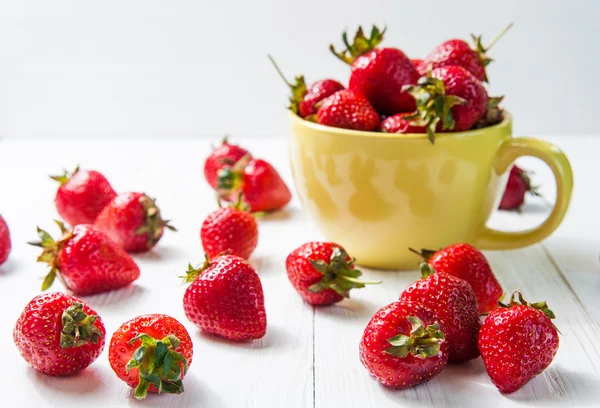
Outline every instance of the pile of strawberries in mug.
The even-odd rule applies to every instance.
[[[503,291],[482,252],[467,244],[457,244],[438,250],[412,250],[422,257],[421,270],[423,277],[404,290],[397,301],[381,308],[370,320],[360,341],[360,360],[375,379],[397,390],[425,382],[437,375],[447,363],[459,363],[482,356],[490,378],[502,393],[514,392],[544,370],[555,356],[559,343],[557,330],[551,321],[554,316],[545,302],[529,303],[516,291],[505,304],[501,302]],[[367,40],[360,29],[352,46],[338,56],[354,64],[349,90],[322,91],[320,85],[293,95],[291,108],[303,117],[314,116],[319,123],[373,131],[379,124],[379,113],[391,115],[380,125],[389,132],[399,126],[424,131],[465,130],[491,119],[487,95],[480,81],[486,78],[480,40],[475,51],[459,40],[447,41],[422,63],[410,62],[400,50],[375,48],[383,34],[375,28]],[[185,280],[190,283],[182,301],[186,317],[203,331],[234,341],[247,341],[263,337],[268,327],[260,278],[248,260],[257,245],[259,232],[255,214],[282,208],[292,199],[290,191],[270,162],[253,157],[246,149],[225,141],[205,160],[205,179],[215,189],[221,202],[228,204],[209,214],[200,227],[200,238],[207,257],[199,267],[188,266]],[[38,259],[51,267],[41,290],[50,289],[57,277],[70,292],[80,297],[125,287],[140,277],[140,270],[129,253],[149,251],[160,241],[165,228],[175,230],[162,216],[155,200],[143,193],[116,193],[101,172],[76,169],[73,173],[52,177],[60,183],[55,200],[58,213],[71,227],[57,221],[62,235],[56,240],[38,227],[39,241],[30,243],[43,249]],[[61,376],[76,374],[94,362],[104,350],[106,330],[99,314],[77,297],[59,292],[37,295],[24,309],[13,330],[14,342],[23,358],[33,367],[46,375]],[[183,379],[193,359],[193,342],[185,327],[171,316],[148,313],[125,322],[113,333],[109,346],[109,363],[119,378],[135,389],[135,397],[142,400],[148,392],[182,393]],[[312,305],[330,305],[349,297],[351,290],[380,282],[364,282],[353,258],[339,244],[328,242],[309,242],[290,252],[285,265],[290,282],[304,300]],[[0,265],[8,258],[11,247],[8,225],[0,216]],[[376,88],[353,89],[361,84],[375,84],[367,78],[382,78],[386,73],[392,75]],[[418,97],[417,102],[409,95],[423,92],[442,101],[442,107]],[[443,64],[441,55],[467,66]],[[445,111],[441,119],[423,108]],[[414,110],[411,120],[394,114]],[[352,109],[329,109],[336,105],[349,103]],[[389,70],[390,61],[395,61],[397,70]],[[418,81],[419,69],[427,73]],[[481,105],[474,115],[474,101]],[[400,88],[409,93],[389,91]]]

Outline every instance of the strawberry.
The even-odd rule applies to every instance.
[[[364,332],[359,346],[360,360],[374,378],[386,386],[398,389],[408,388],[428,381],[439,374],[445,366],[448,359],[448,353],[442,326],[436,320],[433,312],[420,304],[409,302],[394,302],[377,311],[368,324]]]
[[[376,130],[380,122],[380,119],[378,114],[366,98],[360,94],[352,90],[340,90],[323,101],[317,112],[317,123],[327,126],[364,131],[369,131]]]
[[[488,101],[488,105],[485,113],[475,126],[475,128],[483,128],[495,125],[501,122],[504,118],[504,112],[503,108],[499,106],[505,96],[500,96],[498,97],[489,97]]]
[[[183,303],[185,313],[189,320],[205,332],[209,333],[235,341],[258,339],[265,335],[267,322],[261,281],[252,266],[245,259],[232,255],[224,255],[211,259],[207,256],[203,265],[197,269],[189,265],[186,278],[186,282],[192,282],[185,292]]]
[[[438,251],[423,249],[419,252],[412,249],[410,250],[422,256],[429,265],[438,272],[446,273],[462,279],[468,282],[471,286],[477,298],[478,308],[480,314],[484,314],[490,312],[498,307],[498,302],[503,294],[502,288],[493,273],[491,267],[488,262],[483,253],[476,248],[466,243],[461,243],[448,246]]]
[[[506,188],[499,205],[499,209],[508,210],[518,209],[524,204],[526,192],[536,196],[541,196],[537,190],[537,187],[532,186],[531,181],[526,171],[523,170],[514,164],[510,172]]]
[[[405,116],[414,126],[426,126],[430,141],[434,143],[436,127],[441,123],[441,131],[463,131],[473,128],[486,113],[489,99],[485,88],[481,82],[461,66],[444,66],[427,72],[426,76],[420,78],[417,85],[404,87],[406,91],[413,95],[417,101],[417,110],[412,114]]]
[[[356,288],[363,288],[367,284],[381,282],[367,282],[357,279],[363,274],[354,267],[355,259],[350,257],[342,247],[334,243],[324,242],[309,242],[292,251],[286,259],[286,270],[291,283],[305,301],[314,305],[330,305],[349,297],[350,290]]]
[[[464,280],[443,272],[438,273],[424,261],[421,265],[421,270],[423,277],[406,288],[400,297],[400,301],[411,301],[422,304],[430,309],[435,313],[436,317],[444,327],[444,331],[448,345],[449,363],[457,363],[473,359],[479,356],[477,345],[477,338],[480,326],[479,316],[476,297],[470,285]]]
[[[59,182],[60,186],[57,191],[55,199],[55,204],[59,215],[69,224],[74,226],[80,224],[93,224],[97,216],[108,203],[114,198],[116,194],[106,178],[100,173],[96,171],[80,170],[78,166],[72,173],[65,172],[62,176],[51,176],[52,179]]]
[[[266,161],[261,159],[253,159],[249,161],[245,158],[237,162],[235,166],[222,169],[219,173],[218,193],[221,198],[227,200],[232,201],[238,199],[241,192],[243,204],[252,212],[273,211],[282,208],[291,200],[291,193],[286,184],[272,165]]]
[[[426,128],[423,126],[416,126],[412,125],[410,120],[405,119],[406,114],[395,114],[397,115],[390,116],[383,120],[380,125],[380,131],[386,133],[426,133]]]
[[[7,259],[11,250],[11,245],[10,234],[8,226],[2,216],[0,216],[0,265],[4,263]]]
[[[415,108],[415,101],[408,93],[401,90],[405,86],[417,83],[419,75],[412,62],[401,50],[394,48],[376,48],[383,39],[385,28],[382,32],[374,25],[368,39],[360,26],[356,32],[353,43],[349,43],[345,31],[342,36],[346,49],[340,52],[336,52],[334,46],[330,45],[330,50],[343,61],[351,65],[351,74],[348,88],[365,96],[373,106],[380,114],[391,115],[402,112],[412,112]]]
[[[38,295],[27,304],[17,321],[13,331],[14,342],[22,357],[34,368],[42,373],[53,376],[66,376],[75,374],[86,368],[96,360],[103,350],[105,342],[105,330],[102,320],[97,313],[82,301],[74,297],[58,292]]]
[[[182,381],[192,361],[193,353],[193,342],[184,326],[174,318],[163,314],[149,314],[140,316],[123,323],[112,336],[109,347],[109,360],[111,367],[118,377],[135,390],[135,399],[144,399],[148,392],[163,392],[175,394],[181,394],[184,390]]]
[[[280,76],[291,90],[291,95],[289,99],[290,103],[289,109],[302,118],[305,118],[317,112],[317,104],[326,98],[332,95],[338,91],[344,89],[344,86],[337,81],[332,79],[326,79],[315,81],[308,89],[305,81],[304,76],[297,76],[293,84],[287,80],[273,58],[269,54],[269,58]]]
[[[463,67],[481,81],[488,81],[485,67],[494,61],[485,54],[512,26],[512,22],[485,48],[482,43],[482,36],[478,36],[472,35],[475,45],[473,50],[468,43],[460,39],[452,39],[444,42],[435,48],[430,54],[425,57],[423,64],[426,67],[430,65],[435,68],[454,65]]]
[[[201,226],[200,235],[203,248],[209,257],[213,258],[223,253],[227,252],[245,259],[248,259],[256,247],[258,242],[258,225],[253,215],[242,209],[241,201],[234,206],[221,208],[209,214]]]
[[[119,194],[104,208],[97,218],[94,227],[108,236],[127,251],[135,253],[148,251],[156,245],[161,238],[165,227],[173,232],[177,230],[166,221],[161,218],[161,213],[156,204],[155,200],[142,193],[131,192]]]
[[[46,263],[52,268],[42,283],[42,291],[52,286],[54,280],[58,276],[67,289],[78,295],[89,295],[120,288],[128,285],[139,277],[140,272],[138,267],[131,257],[119,246],[107,236],[90,225],[77,225],[71,230],[67,230],[63,223],[56,221],[61,231],[62,237],[56,241],[46,232],[38,228],[37,230],[40,241],[29,244],[43,248],[43,253],[37,258],[38,262]]]
[[[419,74],[423,74],[425,72],[423,71],[422,73],[423,67],[423,59],[422,59],[415,58],[411,59],[411,62]]]
[[[552,361],[558,349],[559,343],[558,332],[551,320],[555,317],[553,312],[549,310],[546,302],[529,303],[524,300],[522,294],[518,293],[519,302],[515,300],[514,292],[509,304],[495,310],[488,315],[481,328],[478,341],[480,351],[488,374],[495,385],[503,393],[511,393],[516,391],[547,368]]]
[[[218,179],[218,173],[222,168],[231,166],[246,156],[251,157],[250,153],[245,149],[237,145],[229,143],[226,136],[222,141],[220,146],[216,147],[207,158],[204,165],[204,174],[207,181],[213,189],[217,189]]]

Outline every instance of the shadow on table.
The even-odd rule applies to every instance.
[[[13,260],[12,261],[10,257],[9,258],[4,264],[0,265],[0,279],[5,276],[11,275],[16,271],[19,269],[17,263],[17,261]]]
[[[134,283],[126,287],[90,296],[83,296],[81,297],[88,305],[94,309],[111,310],[121,310],[124,306],[132,304],[142,297],[146,295],[149,289]]]
[[[198,336],[210,342],[211,344],[231,350],[247,350],[260,349],[277,350],[279,353],[283,348],[291,346],[290,337],[286,331],[277,326],[272,324],[267,324],[267,331],[264,337],[260,339],[248,341],[231,341],[221,337],[199,330],[197,332]]]
[[[288,205],[282,209],[272,212],[263,214],[257,217],[257,220],[259,223],[263,222],[267,222],[276,221],[276,222],[288,220],[296,217],[302,214],[301,209],[296,207],[290,206]]]
[[[356,298],[351,298],[349,299],[345,299],[340,302],[333,305],[325,306],[315,306],[315,315],[343,320],[352,319],[370,319],[381,306],[367,300]]]
[[[99,392],[104,388],[104,384],[102,373],[96,367],[90,366],[85,369],[76,375],[65,377],[54,377],[43,374],[32,368],[27,370],[27,376],[36,390],[42,394],[42,391],[49,391],[51,396],[57,391],[72,394],[93,394]]]

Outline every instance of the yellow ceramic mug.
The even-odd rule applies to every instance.
[[[488,128],[462,132],[437,134],[435,145],[430,144],[425,134],[392,134],[356,131],[327,127],[306,121],[291,113],[291,133],[290,148],[292,168],[297,190],[305,209],[316,222],[327,239],[341,244],[364,266],[388,269],[415,269],[416,257],[408,251],[408,247],[435,249],[459,242],[471,243],[482,249],[508,249],[528,246],[545,238],[553,232],[565,216],[570,200],[573,184],[572,172],[568,159],[557,147],[547,142],[530,138],[512,138],[512,120],[508,113],[502,123]],[[557,199],[552,213],[542,225],[534,229],[521,232],[504,232],[486,228],[486,222],[497,207],[512,163],[520,156],[534,156],[546,162],[553,171],[557,185]]]

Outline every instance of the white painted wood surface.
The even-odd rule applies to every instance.
[[[417,272],[385,272],[364,270],[366,279],[381,279],[385,283],[353,292],[353,298],[334,306],[315,309],[302,301],[287,280],[283,261],[290,251],[306,241],[320,238],[318,232],[302,213],[296,198],[286,210],[261,219],[259,245],[251,260],[263,281],[268,319],[267,336],[253,343],[235,344],[204,335],[185,319],[181,301],[185,287],[178,278],[189,261],[200,262],[202,255],[198,229],[204,216],[216,207],[212,193],[203,180],[202,166],[211,144],[206,140],[141,141],[111,139],[87,141],[1,141],[0,146],[0,212],[10,225],[14,249],[8,262],[0,267],[0,348],[3,352],[3,362],[0,366],[0,406],[73,407],[159,406],[180,407],[379,407],[427,406],[472,407],[555,406],[600,406],[600,298],[597,293],[600,289],[600,221],[596,214],[599,139],[580,137],[565,137],[552,139],[566,151],[574,167],[576,186],[570,213],[558,231],[543,243],[517,251],[486,252],[495,272],[507,292],[521,288],[531,300],[546,299],[557,315],[556,324],[562,332],[558,354],[550,368],[515,394],[503,397],[490,382],[480,359],[444,370],[440,376],[427,384],[403,391],[388,390],[371,379],[358,360],[358,341],[367,322],[378,308],[396,299],[405,286],[418,277]],[[38,293],[45,267],[35,262],[37,250],[24,244],[35,237],[35,225],[54,231],[51,220],[57,216],[52,202],[57,185],[46,176],[77,165],[102,171],[118,191],[141,190],[155,197],[164,214],[178,227],[179,233],[167,233],[156,249],[145,255],[135,257],[142,270],[141,278],[127,289],[84,298],[100,313],[110,335],[124,321],[139,314],[157,312],[170,314],[184,322],[194,341],[194,361],[185,380],[186,393],[177,396],[153,395],[141,403],[132,398],[131,390],[114,375],[108,364],[106,350],[92,366],[72,378],[52,378],[36,373],[20,357],[12,341],[12,326],[25,304]],[[538,223],[546,216],[555,191],[551,175],[540,162],[524,159],[524,166],[537,172],[533,179],[541,185],[547,200],[530,198],[522,213],[497,213],[491,223],[498,228],[521,229]],[[255,155],[272,161],[291,184],[285,140],[254,139],[244,142]],[[53,289],[63,290],[58,281]]]

